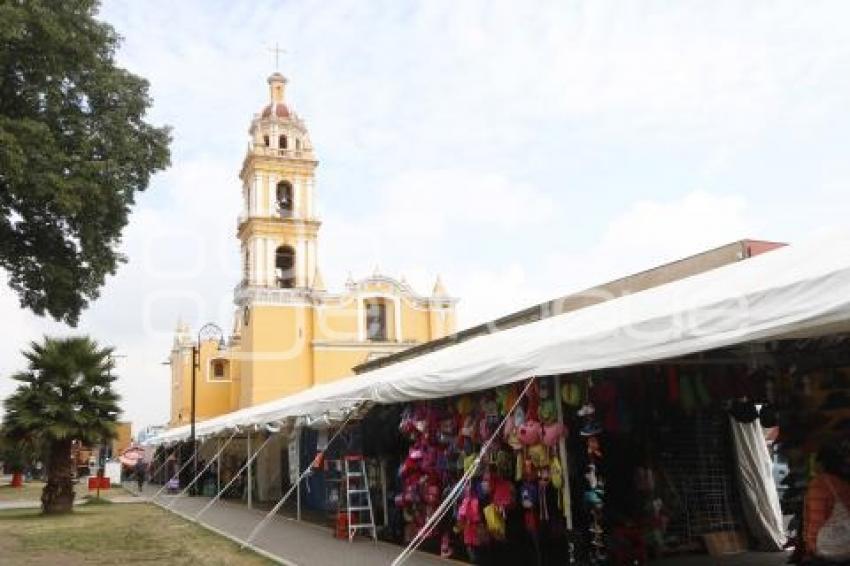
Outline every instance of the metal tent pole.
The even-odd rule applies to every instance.
[[[253,459],[248,459],[247,480],[247,505],[249,509],[252,508],[252,465]],[[249,432],[247,436],[247,440],[246,444],[247,450],[249,457],[251,453],[251,432]]]
[[[296,500],[297,500],[296,519],[297,521],[301,521],[301,486],[300,488],[301,481],[300,477],[296,486]]]
[[[220,491],[221,471],[221,457],[219,456],[216,461],[217,468],[216,471],[216,492]],[[219,438],[219,445],[221,441]]]
[[[573,527],[573,522],[571,506],[570,478],[568,466],[568,461],[566,449],[566,439],[562,436],[559,442],[559,456],[562,470],[563,490],[563,510],[566,521],[566,528],[571,531]],[[560,395],[561,385],[561,376],[557,375],[554,381],[554,395],[558,422],[565,426],[563,413],[562,400]]]
[[[255,459],[272,438],[271,434],[249,459],[247,463],[243,465],[230,481],[226,484],[218,494],[210,501],[194,516],[194,520],[196,520],[219,500],[222,494],[228,490],[248,467],[251,462]]]
[[[382,506],[383,524],[385,528],[389,526],[389,518],[387,510],[388,493],[387,490],[387,463],[385,458],[381,458],[379,462],[380,470],[380,477],[382,496]]]
[[[192,480],[169,504],[168,507],[172,507],[178,499],[187,493],[195,484],[200,477],[209,469],[213,462],[218,460],[222,451],[229,443],[233,438],[237,432],[235,429],[234,431],[227,440],[228,441],[222,446],[219,438],[217,443],[220,447],[214,456]]]
[[[245,545],[250,545],[258,534],[272,518],[281,508],[294,491],[298,502],[298,520],[300,520],[300,485],[302,481],[312,470],[313,464],[317,462],[319,455],[315,457],[300,474],[295,483],[281,498],[276,504],[254,528],[245,541]],[[356,415],[356,411],[352,410],[336,432],[331,437],[325,446],[325,452],[339,435]]]
[[[161,494],[161,492],[165,490],[168,484],[168,481],[174,477],[179,478],[184,469],[191,463],[194,461],[197,454],[197,450],[195,450],[192,455],[179,469],[172,478],[168,478],[161,488],[153,495],[151,499],[154,499]]]

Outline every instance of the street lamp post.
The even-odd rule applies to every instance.
[[[208,323],[200,328],[198,335],[197,344],[193,345],[192,364],[192,372],[190,426],[190,440],[192,448],[193,468],[193,478],[197,477],[197,455],[196,432],[196,371],[201,362],[201,346],[204,341],[208,341],[217,338],[219,343],[219,350],[223,351],[226,347],[223,329],[214,323]],[[192,496],[196,494],[195,483],[190,491]]]

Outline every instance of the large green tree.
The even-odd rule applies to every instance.
[[[76,337],[57,339],[47,337],[43,343],[32,343],[29,351],[25,351],[24,355],[28,361],[28,369],[12,376],[20,385],[4,402],[5,412],[2,429],[5,435],[14,441],[43,449],[47,482],[42,494],[42,509],[45,514],[72,512],[74,496],[73,483],[72,443],[76,440],[91,446],[114,436],[117,419],[119,415],[118,396],[112,389],[113,382],[111,349],[102,347],[88,337]]]
[[[90,301],[96,299],[107,275],[114,274],[123,258],[117,248],[137,192],[146,189],[152,174],[169,166],[169,128],[153,126],[143,119],[151,103],[147,81],[115,65],[114,54],[121,40],[112,27],[95,18],[100,4],[94,0],[0,0],[0,266],[8,272],[10,286],[17,292],[23,306],[74,325]]]

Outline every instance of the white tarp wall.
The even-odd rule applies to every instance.
[[[288,474],[288,470],[281,470],[282,451],[288,450],[284,434],[275,434],[269,443],[259,455],[255,461],[254,466],[256,470],[257,496],[259,501],[277,501],[282,495],[282,489],[283,482],[286,478],[284,474]]]
[[[732,434],[734,443],[742,505],[747,525],[759,548],[766,551],[780,551],[786,542],[782,513],[777,489],[772,471],[772,463],[764,435],[764,430],[758,420],[748,423],[742,423],[730,417]]]
[[[363,402],[390,403],[442,397],[491,388],[535,375],[552,375],[624,366],[682,356],[741,343],[795,336],[809,336],[850,330],[850,233],[843,233],[808,244],[790,246],[685,279],[519,327],[484,336],[361,375],[315,387],[298,394],[199,423],[198,435],[213,434],[229,426],[245,426],[273,422],[300,415],[321,415],[333,410],[341,414]],[[154,443],[169,442],[188,438],[188,426],[164,432]]]

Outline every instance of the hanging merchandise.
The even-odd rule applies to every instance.
[[[457,518],[458,522],[458,527],[462,533],[463,542],[471,556],[474,556],[474,548],[480,545],[480,541],[478,535],[478,525],[481,519],[478,498],[471,484],[466,487],[465,495],[458,508]]]
[[[456,549],[465,549],[466,558],[474,562],[494,544],[531,545],[537,558],[541,557],[541,544],[555,545],[557,533],[564,533],[564,514],[551,510],[564,508],[565,476],[559,447],[568,431],[559,418],[560,391],[552,378],[539,378],[529,382],[521,392],[516,385],[450,399],[407,404],[399,413],[399,429],[409,445],[399,465],[395,492],[391,497],[402,525],[403,539],[412,549],[428,538],[432,541],[431,549],[445,557],[451,557]],[[524,526],[525,536],[510,535],[512,520]],[[459,494],[459,498],[453,510],[445,505]]]
[[[484,516],[489,534],[497,541],[503,541],[506,537],[506,527],[505,518],[503,514],[496,504],[492,503],[484,507]]]
[[[617,414],[617,392],[614,384],[603,382],[594,385],[593,379],[588,380],[586,405],[577,413],[584,421],[580,434],[585,441],[587,465],[584,475],[585,484],[584,501],[591,519],[588,529],[589,546],[590,550],[589,557],[591,564],[604,564],[608,558],[603,520],[604,514],[604,480],[600,472],[603,458],[603,452],[599,436],[603,432],[598,420],[598,414],[595,404],[599,405],[610,427],[619,428],[616,419],[607,419],[608,415]],[[591,398],[595,403],[591,403]]]
[[[562,401],[571,408],[577,408],[581,405],[582,399],[581,387],[576,381],[565,381],[561,387],[561,393]]]

